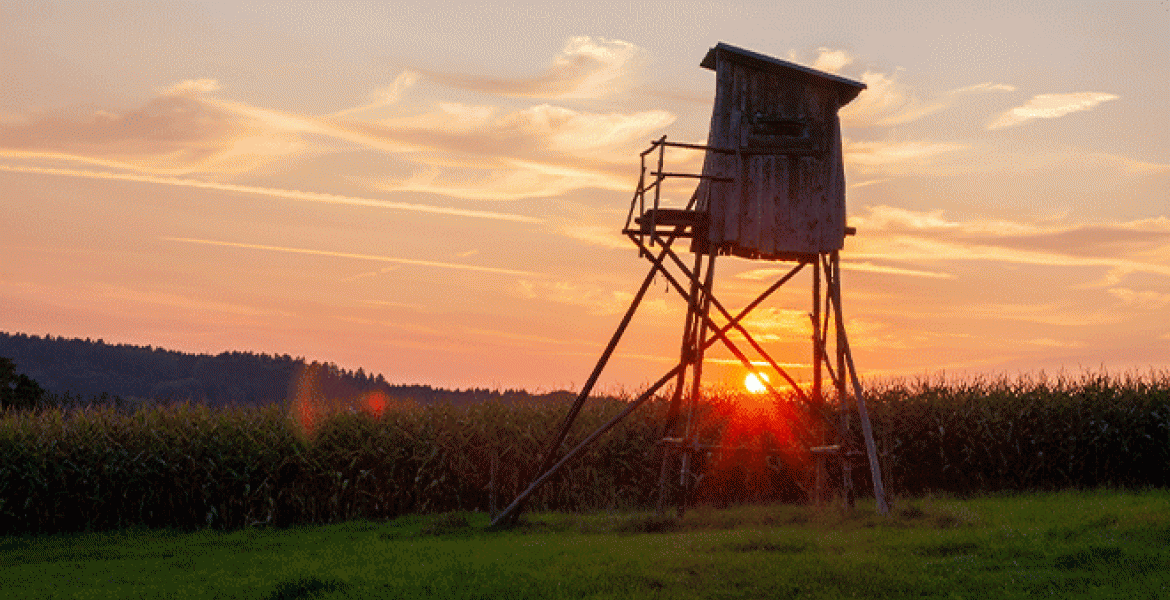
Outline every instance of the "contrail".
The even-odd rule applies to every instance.
[[[179,178],[85,170],[24,166],[0,165],[0,171],[37,174],[139,182],[261,195],[290,200],[410,211],[476,218],[533,223],[542,223],[544,219],[509,213],[452,208],[421,204],[398,202],[333,194],[203,181]]]
[[[542,274],[526,271],[453,263],[399,258],[383,256],[275,246],[190,238],[168,237],[162,237],[161,240],[166,241],[208,245],[301,254],[325,256],[419,266],[423,266],[520,276],[539,276]]]

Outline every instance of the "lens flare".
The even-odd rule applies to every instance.
[[[744,381],[744,386],[750,393],[757,394],[761,394],[767,391],[765,383],[770,382],[770,378],[765,373],[756,373],[752,372],[747,374]]]
[[[385,411],[389,403],[389,400],[385,393],[379,390],[374,390],[363,395],[360,404],[361,409],[375,418],[380,418]]]
[[[305,435],[311,437],[324,416],[324,399],[320,379],[321,365],[315,363],[303,366],[297,377],[291,405],[292,415],[300,430]]]

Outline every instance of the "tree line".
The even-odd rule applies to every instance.
[[[410,400],[423,404],[438,403],[461,404],[493,398],[506,400],[530,396],[522,390],[493,390],[483,389],[447,390],[419,384],[390,384],[382,374],[370,374],[363,369],[349,370],[332,363],[307,362],[304,357],[229,350],[216,355],[187,353],[157,347],[107,343],[101,339],[84,339],[0,332],[0,394],[5,406],[25,407],[62,405],[113,404],[132,406],[145,403],[190,402],[211,406],[248,405],[258,406],[280,402],[291,396],[299,374],[314,365],[317,383],[326,397],[347,397],[376,390],[395,398]]]

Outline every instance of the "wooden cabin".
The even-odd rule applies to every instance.
[[[719,42],[699,64],[716,72],[716,92],[701,182],[697,190],[698,210],[708,212],[707,242],[720,253],[759,259],[790,260],[842,249],[845,233],[845,186],[838,110],[855,98],[866,86],[861,83]]]

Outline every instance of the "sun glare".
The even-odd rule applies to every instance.
[[[748,373],[744,381],[744,386],[750,393],[757,394],[763,393],[767,390],[765,383],[770,381],[769,377],[765,374],[761,373]]]

